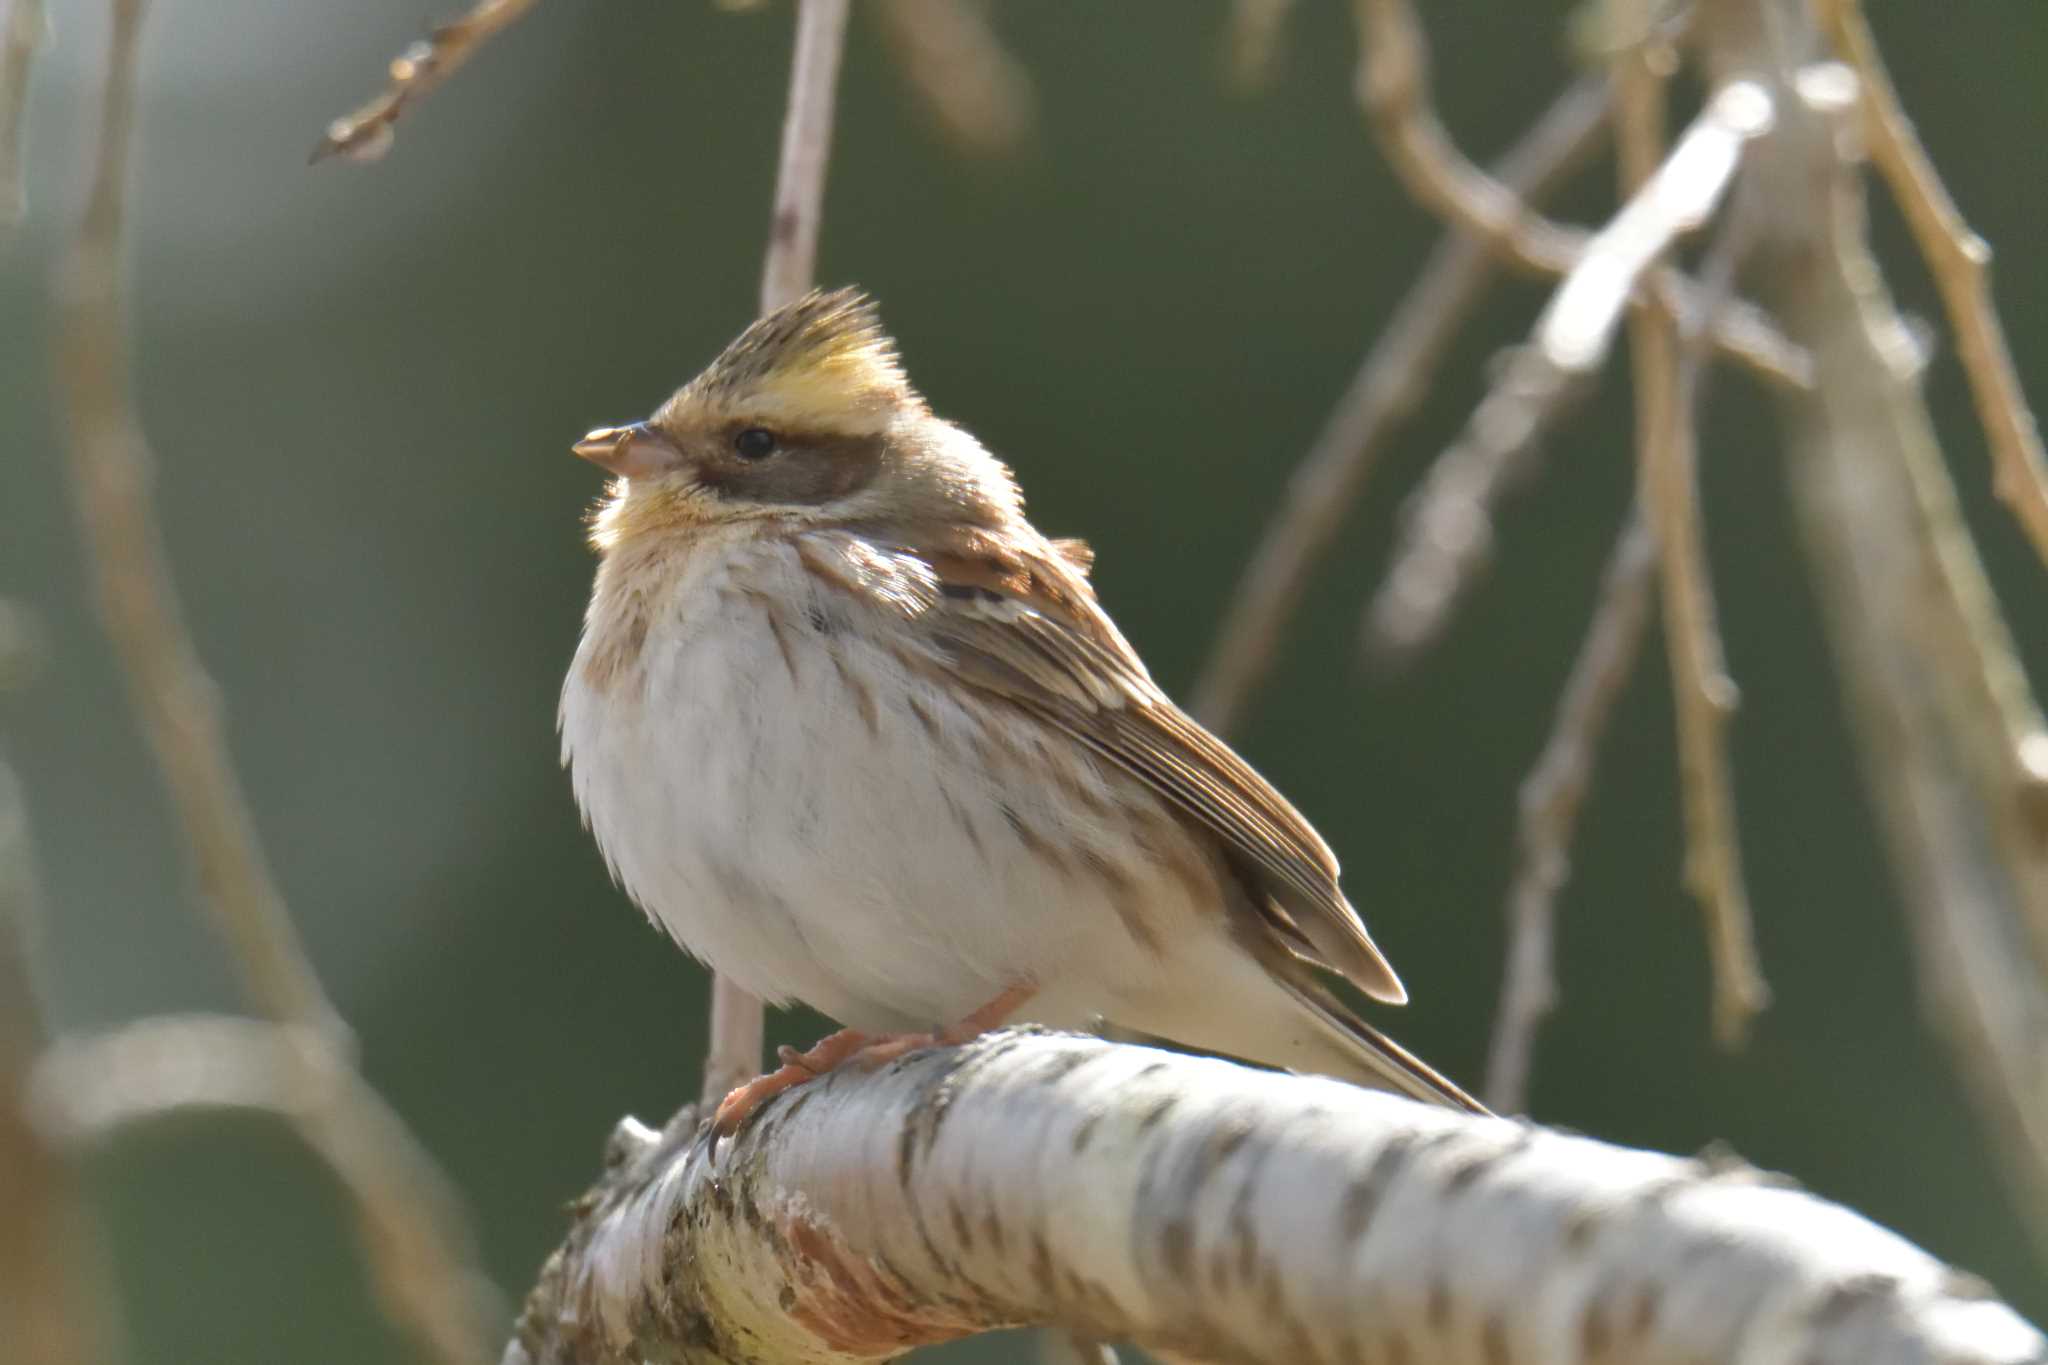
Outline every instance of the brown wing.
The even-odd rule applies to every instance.
[[[1261,905],[1265,924],[1292,952],[1344,975],[1372,997],[1397,1004],[1405,999],[1404,989],[1338,887],[1338,863],[1314,829],[1267,781],[1165,697],[1098,604],[1072,553],[1041,543],[1026,550],[982,532],[957,532],[942,543],[906,549],[929,571],[927,605],[912,618],[959,680],[997,696],[1059,728],[1152,788],[1190,821],[1214,835]]]

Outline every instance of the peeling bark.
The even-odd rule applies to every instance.
[[[2047,1363],[2048,1342],[1982,1285],[1859,1216],[1744,1166],[1629,1150],[1504,1119],[1457,1114],[1347,1085],[1067,1035],[1015,1031],[811,1083],[767,1104],[738,1136],[715,1147],[693,1108],[658,1133],[627,1119],[615,1133],[600,1183],[578,1203],[568,1241],[548,1260],[504,1358],[508,1365],[596,1365],[600,1362],[855,1362],[999,1327],[1041,1323],[1206,1361],[1552,1362]]]

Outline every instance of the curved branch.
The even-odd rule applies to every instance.
[[[1980,1284],[1857,1215],[1744,1168],[1632,1151],[1503,1119],[1457,1114],[1337,1083],[1066,1035],[1012,1032],[911,1056],[872,1074],[841,1072],[770,1102],[738,1137],[716,1148],[688,1109],[660,1135],[628,1119],[613,1137],[605,1172],[527,1303],[506,1365],[580,1365],[632,1361],[865,1362],[995,1327],[1045,1321],[1192,1360],[1768,1362],[2048,1362],[2048,1342]]]

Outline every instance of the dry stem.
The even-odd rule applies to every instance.
[[[959,150],[976,156],[1013,152],[1029,138],[1036,119],[1036,97],[1030,75],[1005,49],[984,8],[970,0],[875,0],[870,10],[910,87],[919,96],[943,134]]]
[[[1639,504],[1631,508],[1609,557],[1591,622],[1560,697],[1551,733],[1518,794],[1517,861],[1508,900],[1509,942],[1502,991],[1489,1053],[1485,1094],[1487,1104],[1499,1113],[1525,1111],[1535,1034],[1557,999],[1554,964],[1555,900],[1569,877],[1572,838],[1610,712],[1637,661],[1650,610],[1657,547]]]
[[[1418,404],[1446,350],[1492,277],[1495,259],[1471,228],[1453,226],[1447,231],[1287,484],[1284,503],[1276,510],[1237,587],[1217,640],[1194,692],[1193,711],[1212,731],[1226,732],[1269,671],[1283,635],[1316,566],[1327,553],[1386,442]],[[1589,77],[1566,90],[1537,123],[1502,159],[1495,174],[1518,195],[1540,198],[1593,150],[1604,126],[1608,100],[1605,81]]]
[[[1713,981],[1713,1032],[1724,1046],[1738,1045],[1769,998],[1756,959],[1725,747],[1725,730],[1738,698],[1722,658],[1701,520],[1692,396],[1680,382],[1679,337],[1669,318],[1639,313],[1629,323],[1637,409],[1638,487],[1659,547],[1665,634],[1673,681],[1686,831],[1685,881],[1704,909]],[[1640,44],[1616,57],[1619,144],[1623,188],[1640,204],[1680,157],[1662,160],[1663,81]],[[1739,91],[1769,111],[1768,97],[1747,82],[1724,86],[1713,99],[1718,104]],[[1722,181],[1734,170],[1733,148]]]
[[[1537,275],[1565,275],[1586,250],[1586,234],[1538,216],[1505,187],[1471,163],[1453,143],[1429,102],[1428,45],[1409,0],[1354,0],[1363,46],[1356,91],[1387,156],[1413,197],[1440,217],[1474,231],[1505,259]],[[1807,359],[1758,310],[1740,302],[1729,306],[1712,333],[1716,348],[1777,386],[1803,387],[1808,380]],[[1628,300],[1633,307],[1653,307],[1680,318],[1698,313],[1697,289],[1676,270],[1660,266]]]
[[[849,7],[848,0],[802,0],[798,12],[787,109],[783,131],[773,212],[763,267],[760,306],[764,314],[799,298],[813,283],[839,71]],[[765,1032],[762,1002],[722,974],[714,977],[702,1095],[710,1103],[760,1070]]]
[[[1361,628],[1361,650],[1374,664],[1400,666],[1434,641],[1450,619],[1453,607],[1490,557],[1493,543],[1492,509],[1502,492],[1527,468],[1544,435],[1570,412],[1590,388],[1586,376],[1558,367],[1539,345],[1533,343],[1513,348],[1497,366],[1496,377],[1460,433],[1438,457],[1404,509],[1400,537],[1384,580],[1367,604]]]
[[[222,736],[215,692],[186,634],[149,496],[153,459],[130,398],[122,259],[128,167],[134,131],[136,53],[144,7],[141,0],[116,0],[93,180],[87,207],[57,281],[58,371],[70,429],[73,472],[105,624],[128,675],[130,690],[193,851],[206,902],[233,952],[246,989],[261,1010],[296,1039],[308,1137],[317,1147],[364,1119],[353,1101],[345,1030],[323,994],[270,875]],[[380,1235],[366,1241],[365,1256],[390,1292],[390,1308],[442,1361],[471,1362],[481,1358],[486,1335],[473,1290],[466,1233],[451,1214],[438,1172],[409,1149],[396,1147],[374,1158],[375,1178],[362,1186],[364,1221]]]
[[[1673,155],[1588,243],[1556,291],[1534,329],[1532,344],[1513,353],[1467,426],[1440,457],[1411,502],[1402,538],[1384,584],[1368,605],[1364,633],[1366,651],[1379,660],[1400,662],[1431,642],[1447,623],[1452,607],[1489,557],[1492,544],[1492,507],[1514,476],[1526,468],[1539,438],[1587,388],[1586,381],[1601,366],[1636,288],[1671,241],[1705,219],[1733,176],[1742,146],[1767,126],[1768,103],[1757,85],[1740,81],[1717,93],[1686,133]],[[1681,315],[1688,329],[1709,329],[1728,304],[1703,289]]]
[[[96,169],[85,214],[57,279],[60,329],[57,366],[69,421],[74,479],[104,621],[128,674],[130,690],[197,860],[204,899],[235,954],[249,990],[267,1016],[340,1039],[345,1033],[314,976],[260,850],[245,798],[227,757],[214,685],[203,671],[186,634],[149,497],[154,460],[130,403],[127,327],[121,270],[127,172],[133,132],[135,58],[143,0],[116,0]]]
[[[1991,248],[1964,222],[1906,116],[1858,0],[1819,0],[1818,11],[1839,52],[1853,63],[1861,79],[1864,128],[1872,158],[1897,199],[1931,271],[1957,339],[1958,351],[1992,450],[1996,493],[2021,523],[2039,555],[2048,562],[2048,462],[2000,325],[1990,291]]]
[[[35,886],[25,804],[11,769],[0,761],[0,1359],[30,1365],[89,1365],[103,1358],[109,1334],[107,1295],[88,1279],[84,1221],[72,1168],[31,1118],[28,1096],[32,1062],[42,1038],[37,1009]]]
[[[361,163],[378,160],[391,148],[396,121],[468,60],[484,43],[523,17],[537,0],[480,0],[461,17],[433,28],[428,39],[413,44],[390,62],[388,87],[358,109],[331,122],[310,158],[315,162],[336,154]]]
[[[764,313],[796,300],[813,285],[827,169],[834,124],[836,91],[848,12],[848,0],[801,0],[798,12],[789,97],[782,137],[771,229],[763,267],[761,306]]]

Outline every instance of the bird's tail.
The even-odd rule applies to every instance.
[[[1481,1114],[1490,1112],[1476,1098],[1362,1018],[1331,993],[1304,964],[1292,964],[1271,973],[1272,979],[1308,1013],[1317,1026],[1315,1035],[1296,1044],[1302,1059],[1287,1063],[1295,1068],[1335,1075],[1455,1109]]]
[[[1275,1067],[1340,1078],[1467,1112],[1488,1113],[1474,1097],[1363,1019],[1331,992],[1317,968],[1277,944],[1231,942],[1218,936],[1212,951],[1189,969],[1207,984],[1203,991],[1150,1000],[1147,1008],[1117,1012],[1112,1021],[1173,1041]]]

